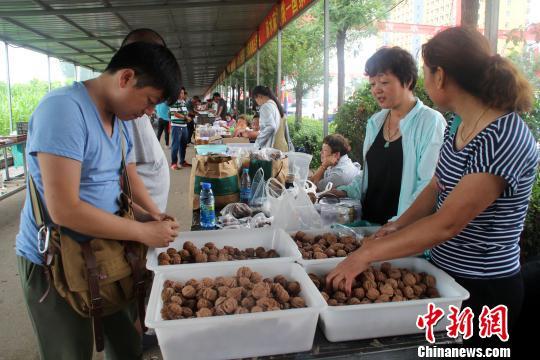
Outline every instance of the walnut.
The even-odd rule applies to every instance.
[[[198,280],[193,278],[189,279],[185,284],[186,286],[190,285],[194,287],[196,287],[198,283]]]
[[[345,302],[347,299],[347,297],[345,293],[341,291],[336,291],[335,293],[334,291],[333,298],[335,299],[339,302]]]
[[[287,290],[291,296],[295,296],[299,294],[301,290],[301,288],[300,284],[296,281],[290,281],[287,285]]]
[[[204,307],[198,311],[196,312],[196,316],[199,317],[209,317],[213,316],[212,310],[208,308]]]
[[[256,302],[254,298],[250,296],[251,297],[246,297],[242,299],[241,303],[242,307],[250,309],[254,306],[255,306]]]
[[[390,296],[386,294],[381,294],[374,302],[376,303],[380,303],[389,302],[391,298]]]
[[[316,274],[310,273],[308,275],[312,281],[319,290],[323,288],[322,283],[323,285],[323,283],[322,279],[317,276]]]
[[[186,285],[182,290],[182,294],[185,298],[190,299],[195,297],[196,295],[196,289],[191,285]]]
[[[367,291],[372,288],[376,288],[377,286],[377,284],[372,280],[365,280],[362,285],[363,289]]]
[[[296,240],[300,240],[303,239],[306,235],[306,233],[301,231],[299,231],[294,235],[294,239]]]
[[[361,301],[361,304],[369,304],[373,302],[368,298],[368,297],[364,297]]]
[[[364,281],[368,280],[369,281],[375,282],[375,274],[372,272],[368,270],[362,272],[360,276],[360,280],[361,279]]]
[[[214,307],[216,307],[222,304],[227,298],[224,296],[222,296],[217,298],[214,305],[216,306]]]
[[[230,298],[234,298],[235,300],[240,301],[242,297],[242,292],[243,294],[244,288],[242,287],[234,287],[236,288],[231,288],[227,291],[226,296]]]
[[[269,287],[267,283],[262,282],[260,283],[255,284],[252,290],[252,296],[256,299],[260,299],[269,296],[270,290],[269,292]]]
[[[213,303],[206,299],[202,298],[197,301],[197,306],[196,304],[197,309],[207,308],[211,308],[213,307]]]
[[[276,250],[272,249],[270,249],[267,253],[266,257],[269,258],[275,258],[279,257],[279,255]]]
[[[238,284],[236,278],[234,277],[226,277],[224,280],[224,286],[231,287],[229,288],[237,287]]]
[[[287,310],[291,308],[291,306],[289,302],[282,304],[280,304],[282,310]]]
[[[314,258],[317,259],[325,259],[329,257],[325,254],[326,253],[321,252],[315,252],[314,254]]]
[[[205,288],[202,293],[202,297],[207,300],[211,301],[215,301],[217,299],[218,293],[215,289],[211,288]]]
[[[393,268],[389,271],[388,275],[390,278],[398,280],[399,279],[401,279],[401,271],[398,269]]]
[[[163,302],[165,302],[169,301],[172,296],[175,295],[175,291],[174,288],[168,287],[163,289],[161,295]]]
[[[274,283],[278,283],[282,285],[284,287],[286,287],[288,282],[286,278],[282,275],[278,275],[274,277]]]
[[[398,283],[395,279],[389,278],[385,281],[385,283],[391,285],[395,290],[398,287]]]
[[[175,303],[169,303],[167,306],[168,312],[173,315],[173,317],[181,316],[182,314],[182,308],[179,304]]]
[[[172,257],[173,255],[177,254],[177,250],[173,248],[168,248],[166,251],[167,254]]]
[[[335,250],[334,250],[330,248],[325,251],[326,256],[329,258],[335,257],[336,255],[336,254]]]
[[[327,300],[328,305],[331,306],[338,306],[339,304],[336,299],[330,298],[332,299]]]
[[[229,287],[225,286],[221,286],[217,288],[218,292],[218,295],[221,297],[225,297],[229,289]]]
[[[158,256],[158,260],[161,261],[165,261],[169,262],[171,259],[171,258],[167,252],[161,252]]]
[[[322,291],[321,294],[325,301],[328,303],[328,302],[330,298],[328,294],[326,292]]]
[[[235,312],[235,314],[242,314],[249,313],[250,311],[244,307],[238,307]]]
[[[274,284],[273,289],[274,294],[278,301],[282,303],[285,303],[289,301],[290,297],[288,292],[287,291],[281,284],[277,283],[278,284]]]
[[[412,286],[416,284],[416,280],[415,276],[411,273],[406,273],[403,277],[402,279],[404,283],[408,286]]]
[[[264,311],[262,307],[258,306],[253,306],[251,309],[251,313],[263,312]]]
[[[172,264],[181,264],[182,262],[181,256],[178,254],[173,254],[171,260]]]
[[[427,285],[423,283],[417,283],[416,285],[420,287],[422,289],[422,293],[425,293],[427,289]]]
[[[436,285],[436,278],[431,275],[426,275],[424,279],[423,280],[424,284],[426,284],[428,288],[431,287],[435,287]]]
[[[170,302],[180,304],[178,305],[182,305],[183,301],[182,297],[180,296],[174,295],[170,297]]]
[[[428,297],[433,298],[440,297],[440,295],[438,291],[435,287],[428,287],[426,293]]]
[[[171,320],[172,318],[169,313],[168,308],[169,307],[163,307],[161,310],[161,315],[163,320]]]
[[[207,277],[206,277],[201,280],[201,285],[203,288],[207,288],[215,286],[214,285],[214,279]]]
[[[201,252],[207,255],[209,255],[210,251],[210,249],[208,247],[204,246],[201,248]]]
[[[170,261],[168,260],[158,260],[158,265],[162,266],[166,265],[170,265]]]
[[[301,297],[293,297],[290,301],[291,306],[295,308],[301,308],[306,307],[306,305],[304,299]]]
[[[255,255],[255,249],[253,248],[246,248],[245,251],[248,257],[253,258]]]
[[[368,298],[373,301],[377,299],[380,295],[380,292],[374,287],[369,289],[368,290],[366,296]]]
[[[336,251],[336,257],[345,257],[347,256],[347,252],[344,250],[340,249]]]
[[[406,301],[405,300],[401,295],[400,295],[394,295],[392,298],[392,302]]]
[[[248,277],[239,277],[237,281],[238,281],[238,285],[243,287],[247,289],[251,289],[253,286],[253,285]]]
[[[208,255],[206,253],[202,252],[201,253],[197,253],[195,256],[195,262],[199,263],[203,263],[208,262]]]
[[[344,248],[345,251],[349,253],[350,253],[356,250],[356,245],[352,244],[346,244]]]
[[[263,247],[259,247],[255,249],[255,251],[256,257],[260,258],[264,258],[266,255],[266,251]]]
[[[375,280],[378,282],[385,282],[387,280],[387,276],[381,271],[377,271],[377,269],[374,273],[375,276]]]
[[[335,243],[333,244],[329,247],[337,252],[339,250],[343,250],[345,246],[344,244],[340,243]]]
[[[410,299],[416,295],[414,295],[414,291],[411,286],[407,286],[403,288],[403,293],[405,296],[406,297]]]
[[[360,287],[358,288],[354,288],[352,292],[352,296],[357,298],[359,299],[363,299],[365,296],[365,292],[364,288]]]
[[[188,250],[183,249],[178,252],[178,253],[181,257],[182,261],[187,261],[189,260],[191,256]]]
[[[257,306],[263,307],[262,308],[266,311],[273,310],[277,308],[278,309],[280,308],[279,304],[275,299],[267,297],[259,298],[256,302]]]
[[[402,296],[403,298],[403,291],[401,289],[397,288],[395,289],[394,290],[395,296]]]
[[[218,262],[227,261],[229,260],[227,255],[220,253],[217,258],[217,260]]]
[[[243,266],[245,267],[240,267],[237,271],[236,275],[238,276],[236,277],[241,277],[250,278],[251,274],[252,274],[252,270],[248,267]]]
[[[260,273],[256,272],[252,272],[250,279],[252,283],[257,283],[262,282],[263,277],[262,276]]]
[[[208,262],[216,262],[218,261],[218,257],[216,256],[217,255],[212,254],[208,255]]]
[[[381,294],[390,295],[388,296],[393,296],[394,294],[394,288],[389,284],[384,284],[378,288]]]
[[[216,248],[215,244],[212,242],[208,242],[203,245],[209,249],[213,249]]]
[[[190,241],[185,241],[183,245],[183,249],[186,250],[190,251],[192,249],[196,249],[196,246]]]
[[[420,296],[422,295],[424,291],[422,287],[418,285],[412,285],[415,296]]]
[[[359,298],[353,297],[351,298],[347,301],[347,305],[356,305],[361,304],[361,302]]]

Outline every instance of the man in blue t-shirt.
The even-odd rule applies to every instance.
[[[179,90],[180,71],[174,55],[166,48],[160,45],[137,42],[122,47],[112,58],[104,72],[96,78],[50,92],[42,99],[30,118],[27,147],[28,173],[35,182],[37,190],[54,224],[86,236],[74,240],[81,241],[93,238],[137,241],[151,247],[164,247],[174,240],[179,230],[176,221],[165,221],[166,215],[150,214],[134,203],[135,221],[116,216],[119,206],[122,153],[125,148],[128,157],[132,150],[131,125],[128,121],[153,112],[155,105],[163,101],[173,103]],[[41,357],[47,359],[67,358],[91,359],[93,351],[92,321],[77,314],[51,285],[47,296],[40,300],[50,284],[47,280],[43,255],[38,252],[37,243],[38,228],[32,212],[28,191],[16,241],[17,260],[25,300],[37,337]],[[108,357],[137,359],[141,357],[140,338],[134,327],[127,308],[102,319]],[[147,191],[138,187],[142,182],[135,181],[132,185],[133,193]]]
[[[170,117],[169,112],[170,112],[170,108],[166,102],[156,105],[155,111],[158,118],[158,125],[157,138],[159,142],[161,140],[161,136],[164,132],[166,146],[169,146]]]

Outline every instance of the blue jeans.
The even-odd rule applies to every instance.
[[[181,165],[185,161],[185,157],[187,145],[189,140],[188,139],[188,127],[172,126],[172,131],[171,160],[171,164],[177,164]]]

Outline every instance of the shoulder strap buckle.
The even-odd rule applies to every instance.
[[[37,244],[38,250],[40,254],[45,254],[47,251],[49,246],[50,234],[50,230],[47,226],[43,225],[39,230],[37,236]]]

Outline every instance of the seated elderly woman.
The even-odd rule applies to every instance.
[[[363,173],[350,184],[341,186],[332,192],[336,195],[359,199],[362,203],[363,220],[376,224],[384,224],[407,210],[433,177],[443,139],[446,122],[440,113],[424,105],[413,93],[417,80],[418,70],[414,59],[407,51],[397,47],[379,49],[366,63],[365,71],[368,76],[372,95],[382,109],[368,119],[363,147]]]
[[[239,116],[234,129],[233,137],[241,137],[243,132],[247,131],[248,129],[248,120],[247,115],[243,114]]]
[[[333,134],[325,137],[323,141],[322,149],[320,157],[321,159],[321,165],[310,179],[317,187],[319,191],[323,191],[330,181],[334,188],[344,185],[350,184],[354,178],[361,174],[359,163],[353,163],[347,154],[351,149],[349,142],[346,138],[339,134]]]

